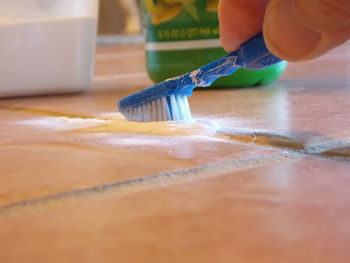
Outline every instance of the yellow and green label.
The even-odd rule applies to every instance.
[[[146,38],[147,42],[189,41],[194,40],[219,39],[219,26],[217,16],[217,8],[218,0],[143,0],[144,19],[146,28]]]
[[[146,41],[145,49],[146,49],[147,68],[150,78],[155,82],[159,82],[165,79],[177,76],[195,69],[227,54],[221,47],[219,37],[218,4],[219,0],[141,0],[141,5],[144,17]],[[247,86],[267,83],[279,77],[284,71],[286,63],[282,62],[266,69],[255,71],[240,69],[230,76],[219,79],[212,85],[218,87],[228,87]]]

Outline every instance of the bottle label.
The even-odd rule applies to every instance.
[[[219,24],[217,16],[217,12],[218,0],[142,0],[142,7],[144,15],[145,30],[146,36],[146,50],[163,50],[182,49],[203,48],[220,47],[219,36]]]

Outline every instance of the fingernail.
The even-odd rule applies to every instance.
[[[271,3],[266,12],[264,26],[264,34],[267,46],[274,54],[284,59],[292,61],[308,59],[309,57],[319,44],[321,39],[321,34],[314,30],[306,23],[298,9],[294,0],[290,1],[280,0]]]

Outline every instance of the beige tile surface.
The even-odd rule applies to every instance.
[[[49,200],[1,212],[0,229],[2,251],[0,258],[2,262],[24,262],[28,259],[35,262],[199,262],[346,262],[350,255],[348,248],[350,237],[348,225],[350,196],[348,189],[350,181],[348,162],[310,158],[301,159],[297,158],[280,164],[254,168],[212,177],[195,180],[200,174],[192,175],[192,180],[179,182],[173,185],[162,187],[162,183],[166,178],[157,178],[159,186],[155,187],[156,182],[145,187],[141,182],[125,187],[131,191],[121,191],[121,186],[100,192],[94,192],[53,200]]]
[[[0,111],[1,120],[0,141],[0,165],[1,169],[0,184],[0,205],[21,201],[30,198],[36,198],[46,195],[86,188],[159,173],[194,167],[216,162],[257,157],[278,152],[281,150],[259,148],[255,146],[249,145],[249,141],[242,144],[215,136],[191,135],[174,135],[170,136],[158,135],[134,134],[119,132],[93,132],[77,130],[70,123],[77,123],[78,128],[81,121],[93,122],[92,128],[101,124],[93,124],[99,120],[91,118],[77,119],[74,114],[62,114],[49,112],[45,117],[42,111],[30,112],[7,109]],[[69,130],[61,130],[65,127]]]
[[[347,247],[350,237],[348,225],[350,123],[348,119],[350,90],[349,65],[349,45],[345,45],[314,61],[290,65],[283,79],[263,87],[233,89],[197,90],[190,101],[194,117],[202,122],[196,126],[157,126],[148,131],[140,124],[136,126],[139,132],[126,132],[119,120],[105,119],[116,111],[116,102],[121,98],[151,84],[145,72],[143,51],[141,46],[99,47],[96,57],[96,72],[92,91],[82,94],[4,99],[0,100],[0,216],[0,262],[233,262],[344,262],[350,256]]]

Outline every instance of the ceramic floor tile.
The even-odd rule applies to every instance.
[[[296,142],[304,147],[322,142],[349,138],[350,123],[347,117],[349,105],[350,88],[350,79],[348,75],[350,68],[350,45],[347,44],[318,59],[309,62],[291,63],[282,79],[264,87],[220,90],[216,89],[210,89],[196,90],[190,100],[191,107],[195,117],[209,119],[219,124],[226,133],[233,135],[244,133],[253,135],[259,134],[274,141],[274,136]],[[144,64],[143,51],[138,47],[133,47],[126,53],[126,47],[112,48],[100,48],[96,58],[96,77],[92,92],[87,94],[17,99],[0,100],[0,106],[36,109],[44,111],[71,113],[92,116],[103,113],[117,111],[116,102],[123,97],[152,84],[140,66]],[[127,73],[119,71],[125,69]]]
[[[151,185],[142,186],[144,182],[126,186],[130,191],[121,191],[121,185],[106,191],[90,193],[29,204],[1,211],[0,230],[2,252],[0,258],[1,262],[22,262],[29,259],[33,262],[177,262],[300,262],[340,263],[346,262],[350,256],[348,245],[350,241],[349,214],[350,196],[349,190],[350,180],[350,163],[341,161],[311,158],[299,158],[295,157],[274,165],[254,167],[248,170],[232,172],[208,178],[202,178],[192,170],[178,182],[165,186],[161,180],[169,180],[170,176],[158,177]]]
[[[350,122],[347,117],[350,104],[350,80],[345,80],[333,81],[332,83],[322,82],[317,83],[305,81],[301,82],[294,82],[285,80],[281,80],[273,84],[262,87],[237,90],[206,91],[196,92],[190,102],[192,107],[193,115],[199,118],[208,119],[216,123],[221,126],[224,132],[229,134],[242,133],[283,136],[287,138],[294,138],[296,141],[305,146],[327,141],[350,138]],[[220,100],[220,106],[216,103]]]
[[[116,103],[120,98],[151,85],[144,66],[144,53],[141,46],[98,47],[94,81],[91,92],[79,94],[5,99],[0,99],[0,262],[233,262],[347,262],[350,237],[349,227],[350,183],[349,169],[350,125],[348,110],[350,106],[350,45],[347,44],[318,59],[309,62],[291,63],[282,79],[264,87],[235,89],[210,89],[196,90],[190,101],[194,117],[202,121],[191,126],[165,124],[151,127],[138,124],[130,132],[115,114],[117,110]],[[317,159],[321,154],[325,159]]]
[[[80,119],[71,115],[67,117],[57,116],[38,116],[34,112],[6,110],[0,110],[0,168],[1,172],[0,181],[0,205],[3,205],[28,199],[106,184],[171,171],[225,161],[252,158],[272,154],[280,151],[273,149],[265,149],[247,144],[241,144],[209,134],[196,133],[189,135],[181,134],[188,129],[180,128],[178,135],[171,130],[171,135],[153,135],[138,133],[126,133],[119,129],[106,132],[104,126],[107,121],[90,118]],[[98,130],[92,132],[88,129],[101,126],[102,121],[102,131]],[[80,126],[90,124],[87,131]],[[172,126],[167,130],[177,129]]]
[[[315,144],[330,141],[350,138],[350,122],[347,117],[350,104],[350,51],[350,44],[345,45],[318,59],[309,62],[295,63],[290,63],[286,73],[280,80],[266,86],[251,88],[216,90],[204,89],[194,94],[190,101],[194,115],[213,120],[217,123],[228,133],[236,134],[237,133],[256,134],[272,140],[284,137],[305,147]]]
[[[211,137],[198,135],[193,141],[190,136],[181,137],[123,133],[121,130],[107,130],[103,128],[74,132],[62,130],[62,126],[66,126],[77,118],[87,121],[99,121],[99,116],[116,111],[117,100],[150,84],[149,80],[140,67],[144,62],[143,52],[138,47],[100,48],[96,57],[96,77],[91,93],[80,94],[6,99],[0,100],[1,134],[1,182],[12,182],[7,184],[1,183],[1,204],[8,203],[49,194],[148,175],[165,171],[191,167],[221,161],[243,159],[278,152],[282,148],[311,151],[312,153],[329,152],[336,148],[349,146],[350,130],[350,123],[347,118],[350,101],[349,79],[346,71],[349,66],[347,50],[350,46],[344,46],[315,61],[290,65],[285,78],[268,86],[252,88],[217,90],[197,90],[190,101],[194,116],[200,119],[212,121],[220,126],[218,134]],[[41,175],[36,178],[27,171],[41,170]],[[328,142],[326,149],[316,145]],[[277,149],[265,149],[260,146],[271,146]],[[330,63],[332,67],[328,72],[324,72]],[[335,70],[336,62],[343,66]],[[308,71],[313,72],[312,76],[307,75]],[[70,176],[73,170],[76,176]]]

